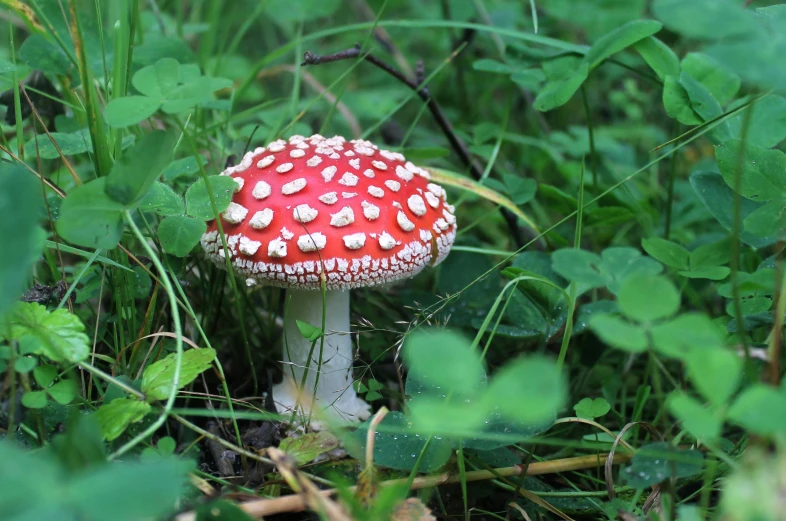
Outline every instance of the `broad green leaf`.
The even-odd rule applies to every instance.
[[[180,86],[171,91],[167,99],[163,102],[162,109],[165,113],[175,114],[192,108],[196,105],[202,104],[214,100],[213,92],[222,89],[232,87],[232,82],[221,78],[201,77],[194,81]]]
[[[470,192],[491,202],[505,208],[513,213],[535,232],[540,231],[534,221],[513,202],[497,192],[469,178],[448,170],[431,167],[427,169],[430,174],[432,181],[441,185],[450,186],[466,191]]]
[[[685,89],[690,100],[691,105],[696,113],[705,121],[714,119],[722,114],[722,109],[720,105],[708,89],[689,74],[683,71],[680,75],[680,83]],[[724,140],[731,137],[724,122],[713,129],[714,135],[720,135],[719,139]]]
[[[736,390],[742,377],[742,361],[735,351],[727,349],[693,349],[686,354],[685,360],[688,374],[693,384],[697,388],[704,398],[719,406],[724,405]]]
[[[78,317],[69,313],[66,309],[61,308],[50,312],[43,306],[37,303],[17,302],[8,318],[11,337],[32,346],[32,352],[43,355],[56,362],[65,361],[74,363],[85,359],[90,353],[90,339],[84,332],[85,326]]]
[[[186,202],[186,211],[189,216],[204,220],[211,220],[215,218],[206,185],[204,179],[199,179],[187,190],[185,198]],[[237,187],[237,183],[229,176],[209,176],[208,179],[215,198],[216,208],[219,213],[224,211],[229,206],[234,192]]]
[[[295,459],[296,464],[299,466],[303,465],[313,460],[322,453],[332,450],[338,447],[339,443],[338,439],[332,434],[326,431],[314,432],[301,435],[295,438],[290,437],[286,438],[280,442],[279,448],[288,455]]]
[[[647,4],[646,0],[550,0],[546,2],[536,2],[537,8],[544,10],[552,16],[563,21],[567,25],[579,27],[591,37],[596,37],[614,29],[630,21],[644,16]]]
[[[643,322],[650,322],[665,318],[670,316],[678,311],[680,302],[680,293],[670,280],[660,275],[633,275],[622,282],[618,297],[618,304],[622,313],[635,320]]]
[[[141,388],[148,401],[167,399],[171,391],[176,367],[176,354],[173,353],[147,367],[143,372]],[[211,367],[216,355],[215,350],[207,348],[189,349],[183,353],[180,377],[178,388],[182,388],[190,383],[201,373]]]
[[[724,335],[716,323],[706,315],[698,313],[684,313],[671,320],[663,322],[652,327],[651,332],[654,347],[660,353],[666,356],[682,359],[689,353],[696,349],[700,353],[715,349],[725,348]]]
[[[730,239],[724,239],[718,242],[702,245],[695,249],[690,255],[690,268],[693,270],[720,266],[729,262],[731,249],[731,243]]]
[[[743,122],[746,116],[745,111],[752,110],[747,133],[747,142],[765,148],[772,148],[786,138],[786,99],[781,96],[771,94],[759,100],[750,107],[727,119],[727,126],[732,137],[741,138]]]
[[[622,319],[613,315],[605,313],[598,313],[590,318],[589,322],[589,326],[594,333],[605,343],[617,348],[632,352],[642,352],[647,349],[648,343],[645,330],[639,326],[630,324]]]
[[[650,36],[634,44],[633,47],[642,57],[658,76],[662,81],[668,76],[678,76],[680,71],[680,63],[678,58],[671,48],[654,36]]]
[[[501,74],[510,74],[515,71],[515,67],[497,60],[486,58],[475,60],[472,64],[473,69],[478,71],[491,72]]]
[[[408,416],[415,430],[422,435],[432,435],[444,437],[469,437],[481,432],[490,410],[482,401],[460,399],[456,396],[449,399],[433,396],[423,396],[411,399],[408,404]]]
[[[145,96],[127,96],[111,100],[104,109],[104,118],[106,122],[110,127],[119,128],[127,127],[138,123],[152,116],[160,107],[161,103],[159,100]]]
[[[540,90],[542,83],[546,80],[544,72],[538,68],[532,68],[526,69],[519,70],[510,75],[510,80],[526,89],[536,91]]]
[[[32,274],[30,268],[42,251],[44,234],[38,223],[43,216],[41,201],[41,186],[22,166],[5,163],[0,168],[0,232],[3,253],[0,257],[0,319],[11,304],[22,294]]]
[[[706,39],[719,39],[730,36],[741,35],[757,30],[752,12],[744,10],[742,3],[732,0],[653,0],[652,11],[656,18],[663,22],[666,27],[685,36]]]
[[[662,99],[665,110],[668,115],[685,125],[697,125],[703,122],[694,110],[687,92],[677,76],[667,75],[664,80],[663,93]]]
[[[594,253],[584,250],[580,250],[572,248],[566,248],[555,251],[552,255],[552,266],[555,271],[562,276],[567,279],[578,284],[580,289],[578,293],[597,287],[601,287],[606,285],[611,282],[612,277],[600,268],[602,261],[601,257]]]
[[[182,215],[184,212],[184,202],[182,197],[175,192],[172,188],[165,184],[160,182],[155,182],[138,203],[139,210],[144,211],[150,211],[162,216],[171,216]]]
[[[426,446],[427,436],[417,432],[405,415],[400,412],[394,411],[388,414],[376,429],[374,440],[374,463],[379,466],[408,471],[413,469],[421,453]],[[434,472],[441,468],[448,460],[452,452],[452,444],[448,441],[439,437],[434,437],[429,444],[419,468],[419,472]],[[353,457],[362,461],[365,457],[366,438],[369,426],[369,420],[360,425],[355,431],[344,434],[342,438],[348,453]]]
[[[533,179],[525,178],[511,174],[503,174],[503,182],[507,192],[513,202],[518,205],[522,205],[532,200],[535,195],[537,188],[537,182]]]
[[[71,403],[78,394],[78,391],[74,381],[69,379],[65,379],[56,383],[47,389],[46,388],[46,393],[54,399],[58,404],[65,405]]]
[[[187,216],[168,216],[159,225],[158,230],[158,234],[162,247],[166,252],[179,257],[184,257],[195,247],[206,230],[206,222]]]
[[[544,112],[552,110],[567,103],[581,86],[588,76],[589,72],[589,66],[587,62],[582,62],[572,75],[566,79],[551,81],[544,86],[537,96],[533,104],[534,109]]]
[[[690,182],[698,197],[721,225],[727,230],[732,230],[734,205],[734,192],[724,181],[720,175],[712,172],[694,172],[690,178]],[[747,244],[756,248],[760,248],[774,243],[776,239],[774,236],[760,238],[744,230],[740,235],[740,239]],[[762,205],[746,198],[741,198],[741,217],[745,218]]]
[[[608,401],[603,398],[584,398],[573,407],[578,417],[583,418],[592,419],[601,417],[605,415],[610,411],[611,407]]]
[[[681,63],[681,70],[687,73],[694,79],[703,85],[711,94],[714,99],[721,105],[725,105],[732,100],[739,90],[741,83],[739,76],[727,70],[720,64],[712,58],[703,53],[689,53],[683,59]]]
[[[439,387],[462,394],[471,392],[485,378],[485,374],[478,350],[472,348],[470,342],[461,335],[454,332],[443,330],[417,331],[408,337],[403,349],[403,357],[408,367],[409,373],[420,380],[426,380]]]
[[[775,200],[753,211],[749,216],[744,219],[744,230],[759,237],[776,236],[780,235],[786,227],[786,203],[782,200]]]
[[[537,425],[552,421],[567,399],[567,386],[563,375],[553,361],[537,356],[528,356],[509,362],[494,375],[488,388],[488,400],[497,406],[500,412],[505,418],[526,424]]]
[[[128,207],[135,205],[141,197],[145,195],[152,185],[158,178],[163,170],[170,162],[176,140],[174,133],[157,130],[146,134],[139,140],[114,163],[106,184],[106,193],[114,200]]]
[[[39,365],[34,369],[33,374],[34,378],[36,382],[40,387],[45,388],[49,386],[53,382],[56,377],[58,373],[57,368],[53,366],[49,365]]]
[[[714,441],[720,436],[722,427],[722,420],[696,400],[684,393],[678,391],[670,395],[667,402],[667,406],[669,410],[678,420],[682,422],[684,428],[691,434],[699,440]]]
[[[527,421],[517,421],[504,416],[495,404],[486,418],[479,427],[475,428],[471,436],[462,439],[463,447],[467,449],[482,450],[492,450],[525,441],[550,428],[553,422],[553,416],[538,424]]]
[[[48,401],[45,391],[29,391],[22,394],[21,401],[24,406],[30,409],[41,409],[46,407]]]
[[[611,247],[605,249],[601,254],[601,269],[613,277],[612,281],[606,285],[610,291],[615,294],[619,293],[621,283],[625,281],[629,277],[636,275],[645,276],[650,276],[660,274],[663,270],[662,265],[650,257],[644,256],[637,249],[630,247]]]
[[[11,62],[6,60],[0,60],[0,74],[4,74],[13,72],[17,70],[17,66]]]
[[[727,267],[723,266],[716,266],[714,267],[699,268],[695,270],[685,271],[679,271],[678,274],[687,278],[696,279],[705,279],[717,281],[725,279],[729,275],[731,270]]]
[[[172,58],[178,61],[181,65],[181,76],[185,76],[184,70],[185,64],[189,64],[193,63],[195,59],[193,53],[189,47],[182,39],[174,37],[156,37],[154,38],[146,38],[144,43],[134,48],[133,57],[133,63],[143,66],[152,65],[163,58]]]
[[[177,60],[170,58],[162,58],[153,65],[148,66],[141,69],[133,75],[132,82],[133,86],[142,94],[149,97],[158,99],[161,101],[176,88],[181,79],[181,74],[180,65]]]
[[[59,235],[70,242],[81,246],[104,249],[113,249],[121,239],[123,231],[123,213],[125,209],[123,205],[111,199],[105,192],[107,178],[100,178],[87,183],[72,190],[61,205],[60,216],[56,223],[56,227]]]
[[[19,373],[27,373],[31,371],[36,367],[37,363],[37,359],[33,357],[25,356],[16,358],[14,365],[14,370]]]
[[[629,465],[622,470],[622,475],[626,480],[628,485],[637,488],[643,488],[660,483],[670,478],[676,478],[692,476],[702,472],[704,465],[704,455],[697,450],[677,449],[664,442],[656,442],[645,446],[638,450]]]
[[[598,39],[591,47],[585,56],[585,60],[589,63],[589,68],[593,69],[599,65],[603,60],[644,39],[649,37],[658,32],[662,28],[662,24],[653,20],[633,20],[615,29]]]
[[[112,441],[121,435],[131,423],[137,422],[143,419],[151,410],[150,404],[134,398],[118,398],[101,406],[95,414],[101,430],[102,436],[108,441]]]
[[[301,23],[331,16],[339,10],[344,4],[339,0],[303,0],[296,2],[292,2],[288,0],[267,0],[265,4],[265,11],[268,17],[276,23],[284,25]]]
[[[667,266],[678,269],[685,270],[689,268],[690,252],[686,249],[677,243],[660,238],[655,237],[642,240],[642,247],[649,255]]]
[[[162,174],[162,179],[167,182],[171,181],[182,175],[198,174],[200,170],[200,163],[203,165],[207,163],[207,159],[202,156],[190,156],[175,160],[168,165],[164,170]]]
[[[89,134],[84,131],[71,133],[51,132],[49,135],[45,134],[40,134],[34,139],[26,143],[24,149],[25,155],[29,157],[35,157],[37,153],[42,159],[55,159],[60,157],[60,151],[64,156],[69,156],[92,151],[92,147]],[[59,153],[52,141],[53,138],[60,150]]]
[[[24,41],[19,49],[19,60],[34,69],[57,75],[67,75],[71,69],[72,65],[68,58],[60,47],[53,41],[49,40],[41,34],[33,34]]]
[[[737,398],[728,410],[728,420],[754,433],[767,436],[786,432],[786,415],[782,412],[786,410],[786,393],[772,387],[761,384],[754,384],[745,389]]]
[[[743,148],[741,141],[733,139],[716,146],[715,151],[719,169],[724,179],[730,187],[734,187],[738,168],[740,155],[743,155],[741,178],[741,195],[755,201],[767,201],[777,199],[786,199],[786,154],[778,150],[769,150],[749,143]]]
[[[302,336],[311,342],[315,341],[321,337],[323,333],[321,329],[306,322],[298,320],[296,320],[296,325],[298,329]]]

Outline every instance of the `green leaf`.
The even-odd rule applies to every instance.
[[[635,275],[626,279],[621,285],[618,297],[618,304],[623,314],[635,320],[642,322],[650,322],[668,317],[678,311],[680,302],[680,293],[670,280],[660,275]]]
[[[227,500],[212,500],[197,507],[195,511],[196,515],[196,521],[254,521],[254,518],[250,517],[247,513],[234,503]]]
[[[164,170],[162,174],[162,179],[167,182],[171,181],[183,175],[191,175],[199,173],[201,164],[203,165],[207,163],[207,159],[202,156],[190,156],[175,160],[168,165]]]
[[[642,248],[651,256],[662,263],[670,267],[678,269],[685,270],[689,268],[690,252],[679,244],[663,239],[656,237],[642,240]]]
[[[95,414],[101,430],[102,436],[108,441],[112,441],[121,435],[131,423],[137,422],[143,419],[151,410],[150,404],[135,398],[116,398],[109,403],[101,406]]]
[[[613,30],[600,38],[594,43],[585,56],[585,60],[589,63],[589,68],[593,69],[599,65],[603,60],[644,39],[658,32],[662,28],[662,24],[653,20],[633,20]]]
[[[638,326],[629,323],[620,318],[610,314],[604,313],[599,313],[589,318],[589,326],[594,333],[605,343],[617,348],[632,352],[643,352],[649,347],[645,330]]]
[[[278,24],[289,24],[307,22],[331,16],[339,10],[344,4],[339,0],[301,0],[294,3],[287,0],[267,0],[264,9],[270,20],[274,20]]]
[[[48,401],[45,391],[28,391],[23,394],[21,400],[22,404],[26,407],[30,409],[41,409],[46,407]]]
[[[734,423],[754,433],[766,436],[782,433],[786,431],[786,415],[782,413],[786,408],[786,393],[772,387],[761,384],[753,384],[742,392],[730,407],[727,414],[729,420]]]
[[[729,268],[721,266],[714,267],[709,267],[688,271],[679,271],[678,274],[687,278],[696,279],[705,279],[717,281],[725,279],[729,275],[731,270]]]
[[[742,361],[736,353],[728,349],[695,349],[689,351],[685,359],[688,374],[693,384],[697,388],[704,398],[717,405],[724,405],[736,390],[742,378]]]
[[[379,391],[385,388],[385,385],[378,381],[374,379],[369,379],[367,383],[368,385],[368,389],[372,391]]]
[[[749,216],[744,219],[744,230],[759,237],[764,237],[778,235],[786,228],[786,208],[784,201],[776,200],[765,205],[753,211]]]
[[[488,399],[499,408],[500,413],[506,418],[531,425],[538,425],[553,420],[558,410],[565,404],[567,397],[567,386],[563,375],[553,361],[537,356],[521,357],[507,364],[495,374],[488,388]]]
[[[574,406],[574,410],[577,416],[581,418],[593,419],[601,417],[605,415],[610,411],[611,407],[608,401],[603,398],[597,398],[593,399],[589,398],[584,398]]]
[[[701,353],[711,350],[725,348],[723,333],[715,322],[706,315],[698,313],[684,313],[671,320],[663,322],[652,327],[651,332],[654,347],[660,353],[666,356],[682,359],[689,353],[696,350]]]
[[[299,320],[296,320],[296,325],[298,329],[302,336],[311,342],[315,342],[317,340],[322,336],[323,332],[320,328]]]
[[[37,363],[37,359],[33,357],[25,356],[15,359],[14,370],[19,373],[27,373],[31,371],[36,367]]]
[[[186,191],[186,209],[188,215],[203,220],[211,220],[215,218],[204,179],[199,179]],[[225,211],[228,206],[237,187],[237,183],[229,176],[209,176],[208,179],[215,198],[218,213]]]
[[[45,365],[39,365],[34,369],[33,374],[34,378],[36,382],[40,387],[45,388],[49,386],[54,380],[58,373],[57,368],[53,366],[43,364]]]
[[[172,91],[162,106],[163,111],[170,114],[176,114],[192,108],[196,105],[202,104],[213,100],[213,92],[220,89],[227,88],[233,86],[231,81],[216,78],[202,77],[193,82],[180,86]]]
[[[374,440],[374,463],[379,466],[406,471],[413,469],[421,453],[425,447],[428,437],[417,432],[413,427],[411,423],[402,412],[393,411],[386,416],[376,429]],[[452,452],[452,444],[443,438],[436,437],[431,439],[419,468],[420,472],[434,472],[440,469],[448,460]],[[354,458],[361,460],[365,458],[366,440],[370,419],[362,424],[354,431],[343,435],[343,440],[348,453]]]
[[[553,252],[552,257],[552,266],[555,271],[562,276],[571,281],[579,284],[580,289],[579,293],[592,288],[604,286],[611,282],[612,277],[603,271],[601,267],[602,261],[601,257],[594,253],[584,250],[580,250],[572,248],[565,248]]]
[[[658,76],[662,81],[668,76],[678,76],[680,71],[680,63],[676,54],[672,51],[670,47],[654,36],[650,36],[634,44],[633,47],[642,57]]]
[[[338,439],[332,434],[326,431],[322,431],[304,434],[296,438],[286,438],[280,442],[279,448],[288,455],[295,459],[296,465],[301,466],[313,460],[321,454],[337,448],[339,444]]]
[[[538,94],[533,104],[535,109],[544,112],[548,111],[561,106],[569,101],[587,78],[589,73],[589,65],[583,61],[569,78],[548,82]]]
[[[125,209],[123,205],[111,199],[105,192],[107,178],[100,178],[87,183],[72,190],[62,204],[60,210],[60,216],[56,223],[56,227],[59,235],[70,242],[81,246],[104,249],[112,249],[119,243],[123,232],[123,213]]]
[[[472,64],[473,70],[503,74],[511,74],[516,69],[508,64],[492,59],[485,58],[483,59],[475,60]]]
[[[739,90],[741,83],[740,77],[726,69],[714,59],[705,54],[699,53],[689,53],[683,59],[681,65],[681,70],[687,73],[706,88],[714,99],[721,105],[725,105],[732,100]]]
[[[74,380],[65,379],[58,382],[46,389],[46,393],[54,399],[58,403],[62,405],[66,405],[72,402],[78,393]]]
[[[9,307],[26,289],[31,273],[30,267],[42,251],[44,234],[38,223],[43,215],[41,201],[41,186],[21,165],[11,165],[3,162],[0,166],[0,232],[3,253],[0,257],[0,319]]]
[[[422,396],[411,399],[408,405],[408,415],[415,430],[422,435],[431,435],[445,437],[469,437],[482,430],[484,420],[488,417],[489,409],[487,405],[477,400],[468,400],[455,398],[448,399],[432,396]]]
[[[173,58],[166,57],[159,60],[153,65],[148,66],[141,69],[133,75],[132,82],[133,86],[142,94],[149,97],[158,99],[163,101],[166,96],[173,91],[180,82],[181,78],[180,64]]]
[[[152,116],[161,107],[161,102],[157,99],[144,96],[124,96],[110,101],[105,108],[104,113],[104,118],[106,122],[110,127],[119,128],[129,127],[142,121]]]
[[[676,478],[692,476],[701,472],[704,465],[704,457],[702,453],[696,450],[676,449],[665,442],[658,442],[647,445],[636,452],[630,464],[622,472],[622,476],[625,477],[628,485],[637,488],[643,488],[660,483],[670,478]]]
[[[534,179],[526,178],[511,174],[503,174],[503,182],[510,198],[516,205],[522,205],[532,200],[535,195],[537,188],[537,183]]]
[[[694,110],[688,93],[685,88],[676,76],[665,76],[664,83],[662,101],[667,115],[685,125],[700,125],[702,121]]]
[[[752,13],[744,9],[741,3],[734,0],[653,0],[652,9],[654,16],[663,22],[666,27],[685,36],[706,39],[717,39],[737,35],[742,35],[756,30],[756,25]]]
[[[172,389],[172,381],[176,368],[176,354],[172,353],[163,359],[156,362],[145,369],[143,373],[141,388],[148,401],[162,400],[168,397]],[[211,367],[216,355],[215,350],[207,348],[189,349],[183,353],[180,380],[178,384],[178,389],[182,388],[189,384],[201,373]]]
[[[721,225],[727,230],[731,231],[733,222],[733,213],[735,196],[733,191],[724,181],[720,175],[712,172],[694,172],[690,178],[690,182],[696,194],[703,203]],[[774,243],[777,238],[771,237],[760,238],[744,230],[740,235],[740,239],[747,244],[756,248],[760,248]],[[745,218],[762,205],[746,198],[741,198],[740,203],[741,217]]]
[[[736,138],[742,138],[742,128],[746,110],[752,110],[747,133],[747,142],[765,148],[772,148],[786,138],[786,98],[771,93],[766,97],[759,100],[750,107],[727,119],[730,135]]]
[[[36,154],[43,159],[55,159],[60,157],[60,153],[64,156],[69,156],[92,151],[89,134],[85,131],[80,131],[72,133],[68,133],[52,132],[48,134],[41,134],[26,143],[24,149],[25,155],[29,157],[36,157]],[[52,141],[53,138],[60,150],[59,153]]]
[[[195,247],[206,230],[206,223],[191,217],[185,216],[168,216],[159,225],[158,230],[158,234],[162,247],[166,252],[179,257],[184,257]]]
[[[19,49],[19,60],[34,69],[57,75],[68,75],[72,65],[68,58],[61,48],[56,44],[47,40],[42,34],[33,34],[24,41]]]
[[[720,436],[722,427],[722,420],[714,415],[711,411],[704,407],[700,402],[684,393],[678,391],[671,394],[667,401],[667,406],[669,410],[677,419],[683,423],[683,427],[691,434],[699,440],[714,441]]]
[[[737,172],[740,153],[744,155],[741,174],[742,180],[740,194],[754,201],[766,201],[778,199],[786,199],[786,154],[778,150],[770,150],[748,143],[743,149],[741,141],[734,139],[725,142],[715,147],[716,157],[720,171],[727,184],[731,187],[735,186],[735,179]]]
[[[65,361],[74,363],[85,359],[90,353],[90,340],[84,332],[84,325],[78,317],[61,308],[51,312],[41,305],[36,303],[19,302],[15,305],[11,314],[8,319],[11,333],[11,338],[18,339],[22,342],[28,342],[34,347],[33,352],[43,355],[54,361]]]
[[[690,266],[691,270],[720,266],[729,262],[731,247],[731,243],[730,239],[724,239],[717,242],[703,245],[695,249],[690,255]]]
[[[411,375],[420,380],[426,380],[449,391],[460,393],[469,393],[485,378],[485,374],[479,352],[471,347],[471,343],[461,335],[452,331],[440,330],[426,330],[413,333],[404,344],[403,356]]]
[[[184,214],[184,203],[183,198],[167,185],[161,182],[157,182],[152,185],[150,189],[142,198],[139,202],[139,210],[146,211],[150,211],[162,216],[178,216]]]
[[[141,197],[145,195],[164,169],[170,162],[176,140],[175,134],[157,130],[146,134],[139,140],[115,162],[109,175],[106,186],[106,192],[111,198],[127,207],[133,206]]]
[[[689,74],[683,71],[680,76],[680,83],[684,88],[688,95],[691,105],[696,113],[701,117],[703,121],[708,121],[714,119],[722,114],[721,106],[708,89]],[[728,134],[728,130],[725,124],[716,127],[713,132],[721,136],[723,140],[730,138]]]

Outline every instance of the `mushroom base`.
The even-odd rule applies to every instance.
[[[292,423],[301,423],[311,416],[311,426],[318,429],[323,427],[323,421],[358,422],[370,417],[370,406],[358,396],[352,386],[353,352],[349,320],[349,291],[334,290],[325,292],[325,332],[324,343],[318,338],[308,362],[313,343],[304,337],[297,326],[297,320],[318,327],[322,324],[323,305],[321,292],[315,291],[288,289],[284,328],[283,366],[284,380],[273,387],[273,399],[279,414],[290,416],[294,410],[297,418]],[[305,383],[301,390],[304,375]]]

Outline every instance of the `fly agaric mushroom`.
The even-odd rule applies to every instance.
[[[369,417],[371,407],[358,396],[352,386],[353,349],[349,331],[349,289],[377,285],[415,276],[427,265],[436,265],[447,256],[456,235],[455,208],[447,203],[445,189],[429,180],[428,172],[405,160],[402,154],[381,149],[367,141],[314,135],[310,137],[294,136],[287,141],[280,140],[246,154],[240,164],[226,169],[221,175],[231,176],[237,184],[231,204],[220,216],[233,269],[251,285],[262,283],[287,289],[288,310],[285,319],[284,382],[273,387],[273,398],[280,413],[289,413],[302,405],[298,391],[304,372],[308,370],[304,392],[314,392],[315,405],[341,419],[358,422]],[[320,357],[318,342],[310,361],[311,342],[300,333],[296,320],[318,326],[322,324],[323,301],[320,290],[322,278],[326,286],[324,350]],[[210,223],[200,242],[206,253],[218,266],[225,267],[225,253],[215,222]]]

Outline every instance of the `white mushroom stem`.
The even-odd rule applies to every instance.
[[[358,397],[352,385],[353,352],[349,316],[349,291],[335,290],[326,292],[325,309],[325,339],[317,339],[309,364],[309,354],[312,348],[312,341],[304,337],[297,326],[297,320],[318,327],[322,325],[323,304],[321,291],[288,289],[285,319],[284,323],[285,341],[283,348],[283,363],[284,381],[273,388],[273,399],[280,414],[289,415],[296,409],[298,418],[302,420],[310,416],[314,427],[321,428],[320,415],[343,421],[362,421],[370,416],[370,406]],[[305,384],[301,389],[302,376],[307,373]],[[315,405],[318,409],[312,412]]]

